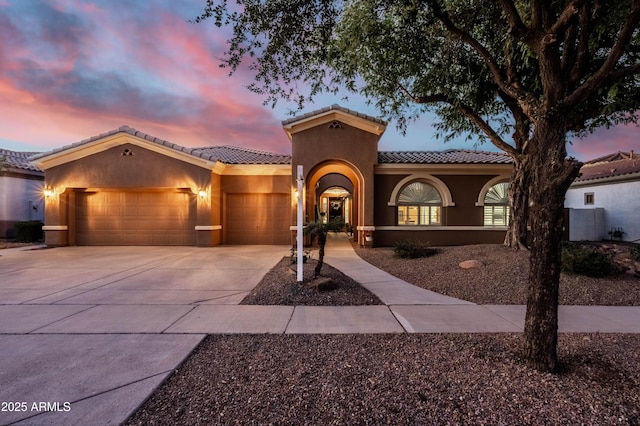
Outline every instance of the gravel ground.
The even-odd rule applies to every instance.
[[[303,266],[303,283],[298,283],[295,271],[296,265],[292,265],[290,257],[285,257],[271,270],[241,303],[248,305],[280,305],[293,306],[297,305],[324,306],[371,305],[378,305],[383,304],[378,298],[359,284],[336,269],[325,263],[322,268],[320,276],[331,280],[339,287],[335,290],[329,291],[320,291],[313,285],[315,281],[312,277],[316,263],[315,259],[311,259]]]
[[[311,425],[373,424],[414,425],[603,425],[607,424],[640,425],[640,335],[622,334],[563,334],[559,335],[558,350],[563,372],[556,375],[541,373],[528,367],[521,357],[522,334],[499,334],[293,335],[209,335],[198,348],[128,421],[128,425],[304,424]],[[446,294],[479,303],[523,303],[527,270],[527,254],[492,245],[444,248],[436,257],[418,260],[395,259],[388,249],[357,250],[362,257],[409,282]],[[583,304],[640,305],[639,280],[634,278],[598,279],[562,276],[561,303]],[[295,281],[285,257],[262,281],[243,303],[264,303],[272,299],[301,304],[291,292],[291,283]],[[366,304],[371,296],[364,292],[357,297],[352,294],[340,301],[336,289],[331,304]],[[326,294],[305,288],[305,304],[326,304]],[[461,260],[478,259],[487,265],[481,269],[463,270],[457,266]],[[322,272],[343,285],[348,280],[326,265]]]
[[[386,424],[407,425],[640,425],[640,335],[593,335],[581,334],[561,335],[559,342],[559,354],[566,370],[560,375],[545,374],[529,369],[520,359],[520,336],[513,334],[490,335],[215,335],[207,337],[192,355],[129,421],[127,425],[215,425],[219,424],[338,425]]]
[[[392,248],[356,249],[357,254],[370,263],[412,284],[443,294],[480,304],[526,304],[526,292],[529,267],[529,256],[527,251],[514,251],[501,245],[467,245],[469,246],[442,247],[439,254],[428,258],[416,259],[399,259],[393,256]],[[640,306],[640,279],[625,274],[609,278],[593,278],[577,275],[561,274],[559,300],[562,305],[599,305]],[[480,268],[462,269],[457,265],[464,260],[480,260],[485,266]]]

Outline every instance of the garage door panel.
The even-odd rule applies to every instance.
[[[230,244],[290,244],[289,226],[290,222],[290,194],[227,194],[225,200],[225,243]]]
[[[94,193],[79,193],[77,199],[77,224],[76,239],[78,245],[195,245],[196,202],[194,194],[175,192],[127,192],[105,191]]]

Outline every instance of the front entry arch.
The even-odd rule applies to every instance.
[[[346,192],[350,193],[348,210],[350,227],[356,230],[360,226],[366,225],[364,216],[365,208],[364,196],[365,192],[365,185],[363,177],[359,170],[351,164],[342,160],[330,160],[319,164],[310,170],[307,175],[305,189],[306,189],[305,204],[305,208],[307,220],[311,221],[316,220],[316,213],[323,210],[321,195],[329,188],[343,188]],[[358,233],[354,231],[354,240],[358,242]]]

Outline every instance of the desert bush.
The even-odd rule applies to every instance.
[[[634,245],[630,247],[629,252],[634,261],[640,261],[640,244],[634,244]]]
[[[405,258],[419,258],[432,256],[438,253],[438,250],[430,245],[429,241],[413,240],[402,240],[396,242],[393,247],[393,250],[396,257]]]
[[[21,242],[36,242],[42,240],[44,236],[44,234],[42,230],[43,222],[36,220],[32,221],[19,221],[14,224],[15,236],[16,241]]]
[[[610,256],[600,251],[596,248],[581,244],[570,242],[564,242],[562,246],[562,272],[598,278],[617,274],[617,270]]]

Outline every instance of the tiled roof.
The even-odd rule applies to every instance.
[[[380,164],[480,164],[509,164],[512,162],[511,157],[504,153],[457,149],[451,149],[443,151],[406,151],[378,152],[378,160]]]
[[[8,150],[4,149],[0,149],[0,159],[5,159],[9,167],[13,169],[25,170],[35,172],[43,172],[41,170],[32,164],[29,160],[32,156],[39,154],[38,152],[21,152]]]
[[[196,148],[187,148],[136,130],[128,126],[124,125],[117,129],[88,138],[78,142],[55,149],[51,151],[33,156],[31,159],[34,160],[94,142],[103,138],[111,136],[123,132],[155,144],[164,146],[174,150],[210,161],[220,161],[227,164],[290,164],[290,156],[236,147],[227,146]]]
[[[289,124],[309,118],[331,111],[339,111],[361,118],[384,125],[386,126],[386,122],[378,118],[364,114],[358,112],[347,108],[342,107],[338,104],[334,104],[330,106],[323,108],[298,116],[282,121],[282,125],[285,126]]]
[[[202,157],[206,157],[212,160],[217,160],[226,164],[267,164],[286,165],[291,163],[291,156],[287,155],[232,146],[224,145],[226,146],[218,146],[194,148],[194,153],[200,153]]]
[[[136,130],[128,126],[121,126],[120,128],[44,153],[24,153],[24,163],[28,164],[27,158],[34,160],[88,144],[104,138],[123,132],[165,147],[210,161],[219,161],[226,164],[257,164],[280,165],[291,164],[291,155],[281,154],[227,145],[195,148],[187,148]],[[511,158],[506,154],[502,153],[456,149],[441,151],[410,151],[378,152],[379,164],[407,163],[412,164],[511,164]],[[333,109],[337,109],[379,122],[384,123],[372,117],[352,112],[347,109],[334,105],[319,111],[327,111]],[[306,114],[310,116],[317,115],[318,111]],[[34,171],[38,169],[30,165]]]
[[[585,163],[581,169],[581,176],[574,182],[582,182],[600,179],[638,174],[640,178],[640,155],[636,154],[632,151],[628,152],[620,152],[595,159]]]

